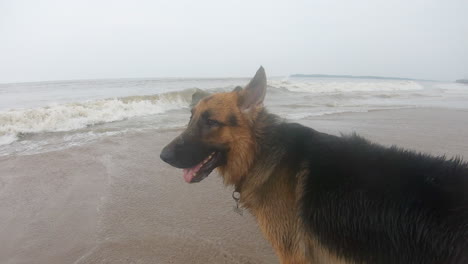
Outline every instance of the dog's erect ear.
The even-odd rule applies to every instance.
[[[266,75],[264,68],[260,67],[254,76],[244,89],[240,91],[238,104],[240,109],[243,111],[248,111],[251,109],[261,106],[265,97],[267,84]]]

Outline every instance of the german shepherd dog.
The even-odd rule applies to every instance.
[[[322,133],[296,123],[288,123],[267,111],[263,106],[267,85],[265,71],[261,66],[253,79],[243,88],[238,87],[231,92],[213,94],[200,100],[192,109],[192,115],[186,130],[163,149],[160,158],[176,168],[182,168],[185,181],[189,183],[200,182],[216,168],[227,186],[232,184],[240,194],[240,204],[255,216],[264,235],[271,243],[281,263],[460,263],[468,263],[468,164],[458,159],[431,156],[393,147],[388,148],[368,141],[355,135],[339,137]]]

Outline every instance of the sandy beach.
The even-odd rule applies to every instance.
[[[180,131],[168,130],[164,132],[135,132],[108,137],[86,145],[34,155],[0,157],[0,258],[0,263],[10,264],[29,263],[48,264],[81,263],[278,263],[273,251],[260,233],[253,218],[247,213],[241,216],[233,212],[234,201],[231,197],[232,189],[224,187],[220,178],[215,173],[199,184],[185,184],[181,171],[170,167],[159,159],[160,149]],[[300,122],[321,131],[334,134],[355,132],[373,141],[388,145],[395,144],[399,146],[436,155],[461,156],[468,158],[468,110],[414,109],[373,111],[365,113],[350,113],[310,117]]]

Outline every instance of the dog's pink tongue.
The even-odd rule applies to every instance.
[[[198,171],[201,168],[202,164],[199,164],[191,168],[183,169],[183,176],[186,182],[189,183],[191,182]]]

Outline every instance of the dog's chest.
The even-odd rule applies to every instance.
[[[308,263],[305,258],[305,245],[302,239],[303,235],[301,233],[303,229],[299,222],[295,190],[293,186],[280,184],[265,185],[261,188],[251,192],[243,192],[241,198],[242,203],[255,217],[265,237],[272,245],[280,259],[294,259],[294,262],[281,262],[284,263]]]

